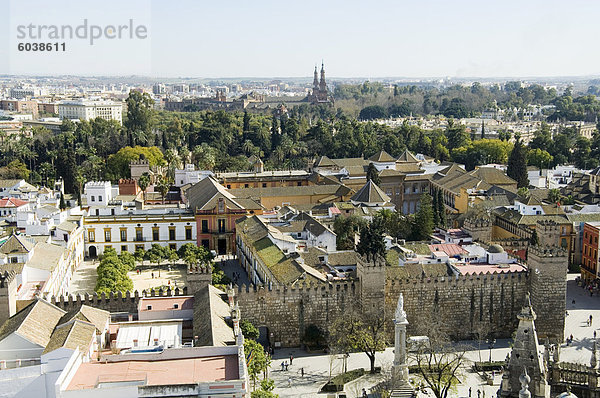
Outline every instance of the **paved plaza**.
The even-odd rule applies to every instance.
[[[166,264],[162,264],[159,271],[158,267],[149,265],[146,261],[143,266],[138,262],[140,272],[134,271],[130,271],[128,274],[133,281],[134,289],[140,291],[147,289],[170,286],[182,288],[187,285],[186,274],[186,265],[177,263],[174,267],[170,267]],[[69,286],[69,294],[83,294],[87,293],[92,294],[94,291],[97,279],[97,273],[96,269],[100,262],[97,260],[86,260],[82,264],[75,272]]]
[[[182,264],[176,265],[173,267],[169,267],[164,264],[159,268],[155,266],[153,267],[148,266],[140,267],[140,272],[134,271],[129,271],[128,276],[132,279],[134,286],[134,290],[140,291],[160,287],[183,288],[187,284],[186,275],[186,266]]]

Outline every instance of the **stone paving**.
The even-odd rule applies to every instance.
[[[565,336],[573,335],[573,344],[568,347],[564,343],[561,348],[560,360],[568,362],[576,362],[584,364],[589,364],[594,336],[594,330],[600,339],[600,298],[596,295],[590,297],[589,293],[584,289],[576,285],[575,278],[577,275],[572,274],[568,276],[567,289],[567,314],[565,324]],[[592,314],[592,326],[587,326],[587,321]]]
[[[132,271],[128,273],[134,284],[134,290],[143,291],[141,290],[164,286],[169,286],[182,288],[187,285],[186,274],[186,266],[183,264],[177,264],[169,270],[168,264],[162,264],[160,268],[160,274],[157,265],[150,266],[148,262],[144,262],[143,267],[140,262],[140,274],[136,271]],[[75,272],[71,280],[68,290],[70,294],[76,294],[93,293],[95,288],[97,277],[97,273],[96,269],[99,264],[98,260],[85,261]]]
[[[187,284],[186,275],[186,266],[182,264],[177,265],[174,267],[169,267],[163,263],[160,268],[160,273],[157,266],[140,268],[140,273],[138,274],[135,270],[128,273],[133,282],[134,290],[142,291],[142,290],[165,286],[170,286],[173,288],[183,288]]]
[[[249,285],[250,283],[248,276],[246,272],[240,265],[237,259],[230,255],[224,255],[222,256],[218,256],[214,259],[217,264],[233,282],[234,278],[234,271],[238,277],[236,282],[233,284],[240,285]]]

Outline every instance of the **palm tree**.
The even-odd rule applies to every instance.
[[[145,204],[145,192],[148,187],[150,184],[150,177],[148,173],[146,172],[141,175],[138,181],[139,186],[142,190],[143,201]]]
[[[157,188],[161,194],[162,202],[163,206],[164,204],[165,197],[168,192],[169,188],[169,182],[167,178],[161,176],[157,184]]]
[[[243,143],[242,147],[243,151],[247,154],[245,155],[250,155],[253,151],[255,147],[252,142],[253,141],[247,140]]]

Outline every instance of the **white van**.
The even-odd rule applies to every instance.
[[[425,349],[428,349],[429,347],[430,342],[428,336],[412,336],[407,338],[407,350],[410,352],[414,352],[421,351]]]

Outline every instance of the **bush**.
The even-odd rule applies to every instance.
[[[250,321],[243,319],[240,322],[240,328],[243,335],[245,339],[250,339],[254,340],[258,339],[259,335],[259,331]]]
[[[505,363],[505,361],[494,361],[490,362],[487,361],[483,362],[475,362],[473,366],[476,371],[485,372],[489,372],[493,370],[496,371],[500,371],[502,370]]]
[[[324,340],[324,334],[322,330],[315,325],[311,323],[306,329],[304,333],[303,342],[309,347],[322,347]]]
[[[104,253],[97,269],[98,278],[95,290],[98,293],[103,293],[107,294],[119,291],[123,292],[133,290],[133,283],[127,274],[131,266],[130,261],[134,258],[130,254],[131,258],[127,256],[117,256],[116,251],[112,248],[107,248]]]
[[[135,269],[135,260],[136,262],[134,255],[128,252],[123,252],[118,256],[120,261],[125,265],[129,272]]]
[[[222,289],[226,289],[227,285],[231,283],[231,279],[224,273],[225,272],[215,265],[212,270],[212,284],[217,287]]]
[[[343,391],[345,384],[360,377],[366,373],[364,368],[359,368],[337,375],[334,377],[322,387],[321,392],[334,392]]]

